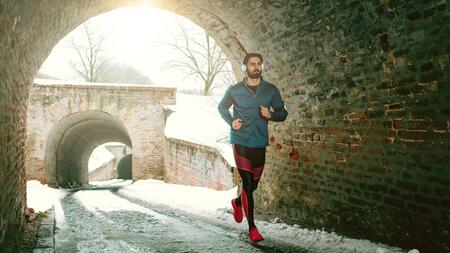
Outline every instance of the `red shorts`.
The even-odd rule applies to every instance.
[[[253,148],[244,146],[237,144],[233,144],[233,151],[236,164],[238,169],[247,171],[253,174],[253,180],[259,180],[264,170],[266,147],[258,148]]]

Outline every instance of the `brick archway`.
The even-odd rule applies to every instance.
[[[400,245],[407,248],[420,247],[429,252],[447,252],[450,248],[443,231],[450,231],[450,223],[448,219],[450,198],[448,187],[450,180],[448,157],[449,133],[449,48],[448,3],[440,0],[426,1],[275,1],[249,0],[237,1],[179,0],[153,0],[152,5],[187,17],[211,33],[227,55],[237,75],[241,56],[247,51],[259,51],[265,56],[265,78],[279,85],[290,115],[284,124],[272,125],[270,129],[271,137],[266,173],[261,183],[256,200],[264,210],[273,210],[272,214],[307,227],[324,228],[346,234]],[[0,8],[0,46],[0,113],[1,125],[0,140],[2,144],[0,152],[0,241],[5,241],[5,235],[20,234],[23,224],[23,210],[25,205],[25,135],[27,98],[33,77],[53,47],[64,35],[89,18],[115,8],[137,4],[142,1],[134,0],[61,1],[53,0],[30,4],[28,0],[2,1]]]
[[[40,67],[50,53],[54,45],[73,29],[88,19],[92,17],[117,8],[139,4],[143,1],[131,0],[65,1],[64,2],[54,0],[50,1],[31,3],[24,1],[2,2],[0,6],[1,40],[2,47],[1,56],[1,107],[0,114],[5,123],[2,133],[2,155],[8,158],[1,161],[0,180],[8,184],[0,187],[2,208],[0,210],[0,242],[6,245],[15,245],[20,237],[10,237],[10,235],[21,235],[24,221],[23,215],[26,204],[26,170],[25,145],[27,105],[32,80]],[[229,59],[235,72],[239,75],[240,58],[244,53],[243,47],[228,24],[212,11],[205,11],[203,3],[194,4],[189,1],[182,3],[175,1],[150,1],[156,7],[174,12],[185,16],[207,30],[218,42]],[[138,178],[142,177],[139,173],[132,176]],[[7,64],[3,59],[8,59]],[[133,156],[134,161],[137,156]],[[4,207],[7,202],[8,206]]]
[[[87,111],[72,114],[64,118],[54,125],[48,133],[45,150],[45,173],[47,177],[45,181],[54,186],[61,186],[65,187],[76,184],[84,184],[88,183],[88,161],[92,152],[98,145],[108,142],[121,142],[132,148],[132,144],[128,133],[122,122],[110,115],[106,113],[98,111]]]
[[[60,185],[67,186],[67,176],[58,177],[63,174],[58,172],[60,164],[64,168],[77,167],[73,170],[66,170],[76,173],[76,183],[87,183],[87,160],[93,148],[101,143],[116,140],[133,148],[133,179],[151,178],[158,179],[163,179],[163,151],[165,116],[164,106],[175,104],[175,88],[154,87],[154,86],[89,83],[74,83],[51,81],[47,83],[35,83],[32,88],[28,108],[26,151],[27,180],[36,179],[53,186]],[[76,158],[73,162],[71,155],[63,155],[63,153],[74,153]]]

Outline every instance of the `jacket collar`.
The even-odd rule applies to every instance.
[[[263,79],[262,75],[260,78],[260,83],[257,85],[259,86],[263,85],[267,82]],[[246,78],[248,77],[244,77],[240,82],[240,85],[245,86]]]

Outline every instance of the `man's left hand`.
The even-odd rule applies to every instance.
[[[268,108],[264,107],[265,106],[260,105],[260,112],[262,116],[263,117],[267,119],[271,119],[271,114]]]

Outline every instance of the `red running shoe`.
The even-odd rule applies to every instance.
[[[249,238],[253,243],[264,240],[264,239],[257,229],[258,228],[254,227],[250,229],[249,234]]]
[[[236,203],[236,199],[232,199],[231,203],[233,208],[234,214],[234,218],[237,223],[241,223],[243,219],[242,206],[243,205],[239,205],[239,207]]]

